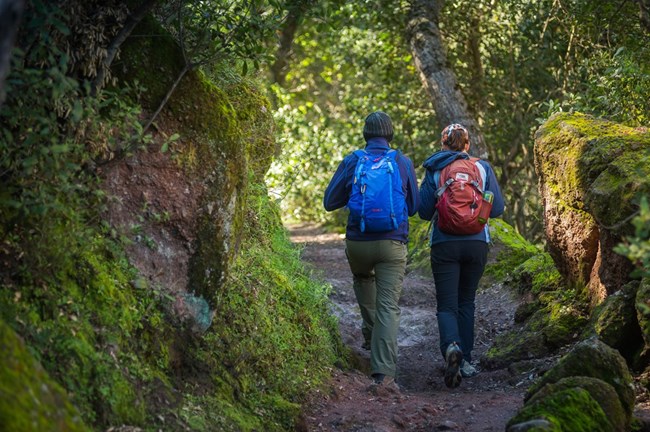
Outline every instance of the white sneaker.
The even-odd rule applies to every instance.
[[[478,374],[478,370],[470,363],[464,360],[463,360],[460,367],[460,372],[462,377],[465,378],[476,376]]]

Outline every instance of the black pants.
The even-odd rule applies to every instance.
[[[452,241],[435,244],[431,246],[431,262],[436,291],[437,309],[437,316],[440,338],[440,347],[443,357],[449,344],[456,341],[463,352],[463,360],[470,361],[474,343],[475,301],[475,295],[487,261],[488,245],[485,241],[471,241]]]

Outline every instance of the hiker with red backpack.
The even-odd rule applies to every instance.
[[[479,373],[471,363],[474,338],[475,295],[486,264],[490,237],[487,220],[499,216],[504,212],[504,201],[495,174],[489,163],[469,155],[470,141],[467,129],[459,124],[451,124],[443,129],[441,136],[441,149],[433,154],[423,163],[426,173],[420,188],[421,202],[418,213],[422,219],[432,221],[430,241],[431,253],[431,265],[435,283],[437,306],[437,317],[440,339],[440,349],[445,361],[445,383],[448,388],[458,387],[463,377],[470,377]]]
[[[406,264],[409,229],[408,217],[416,214],[419,203],[418,186],[413,164],[410,159],[397,150],[390,148],[389,144],[393,137],[393,127],[390,117],[384,112],[376,111],[366,117],[363,132],[367,146],[346,156],[338,167],[324,194],[324,208],[329,211],[347,206],[349,213],[346,229],[346,253],[353,277],[353,287],[362,317],[363,348],[370,350],[372,385],[396,389],[397,336],[401,311],[398,304],[401,293]]]

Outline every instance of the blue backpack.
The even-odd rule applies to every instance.
[[[396,160],[398,152],[392,149],[380,154],[372,154],[364,150],[358,150],[353,153],[359,158],[355,170],[351,194],[347,205],[353,221],[359,223],[361,232],[383,232],[395,230],[405,219],[405,194],[402,187],[402,180]]]

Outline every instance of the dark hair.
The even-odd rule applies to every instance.
[[[441,134],[441,141],[442,145],[454,151],[463,151],[466,145],[469,141],[469,135],[467,129],[463,126],[459,124],[455,123],[451,124],[444,128]]]

